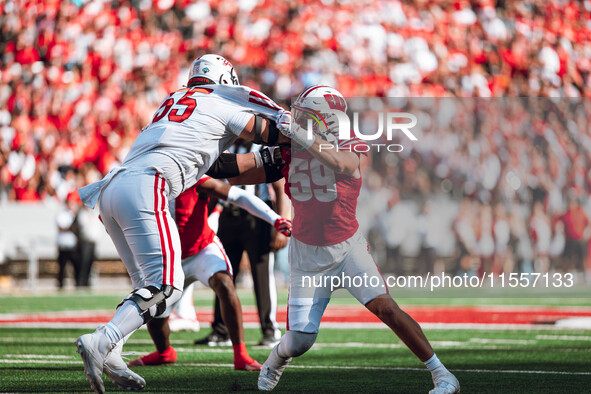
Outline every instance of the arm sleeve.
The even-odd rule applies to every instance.
[[[222,153],[215,162],[214,162],[206,173],[209,176],[216,179],[231,178],[240,175],[240,174],[237,162],[236,155],[231,153]]]
[[[266,183],[272,183],[283,178],[282,169],[283,165],[273,164],[274,163],[264,164],[264,169],[266,177],[265,180]]]
[[[238,206],[253,215],[266,221],[272,225],[274,225],[275,221],[281,217],[275,212],[265,203],[257,197],[248,193],[241,189],[233,186],[229,189],[227,201]]]

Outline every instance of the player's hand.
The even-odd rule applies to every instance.
[[[283,158],[282,160],[281,149],[278,147],[272,146],[270,147],[263,147],[260,151],[261,158],[263,165],[278,165],[283,164]]]
[[[276,118],[276,123],[277,127],[283,135],[289,138],[298,145],[307,150],[311,147],[315,139],[313,135],[309,138],[307,130],[301,127],[295,122],[292,123],[292,117],[290,111],[280,110]]]
[[[282,218],[279,218],[275,221],[274,226],[277,231],[285,236],[291,236],[292,223],[290,220],[280,217]]]
[[[292,117],[290,112],[283,109],[281,109],[278,114],[275,120],[277,128],[282,134],[290,138],[291,138],[291,131]]]
[[[274,236],[273,236],[271,241],[270,244],[271,251],[276,252],[286,246],[288,241],[288,237],[279,232],[275,232]]]

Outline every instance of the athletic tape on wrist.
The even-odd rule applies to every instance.
[[[254,153],[253,151],[256,168],[259,168],[263,166],[264,164],[264,162],[260,151],[255,151]]]

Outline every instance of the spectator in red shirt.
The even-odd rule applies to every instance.
[[[566,241],[563,255],[565,259],[565,267],[567,271],[571,271],[575,269],[583,271],[585,265],[587,245],[587,241],[589,237],[589,220],[585,212],[575,197],[570,197],[567,211],[558,218],[563,222]]]

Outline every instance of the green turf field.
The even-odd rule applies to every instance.
[[[462,391],[468,393],[494,392],[498,393],[589,392],[591,348],[591,331],[572,331],[568,333],[568,340],[560,339],[564,335],[545,330],[535,331],[432,330],[427,333],[442,360],[455,372],[462,385]],[[367,330],[325,329],[320,334],[317,347],[293,362],[293,368],[287,368],[276,391],[345,392],[391,392],[402,393],[427,392],[431,387],[430,376],[410,353],[388,330],[378,329]],[[19,329],[0,328],[0,391],[5,392],[81,392],[90,391],[83,373],[83,366],[73,344],[76,337],[88,331],[79,329]],[[147,380],[146,392],[199,392],[256,390],[256,373],[234,371],[231,366],[232,353],[230,348],[209,349],[196,347],[191,344],[197,334],[177,333],[173,335],[173,343],[179,355],[178,364],[161,367],[138,367],[134,369]],[[152,352],[153,347],[145,330],[141,330],[134,335],[125,348],[126,352]],[[251,355],[262,362],[266,357],[269,350],[252,346],[259,337],[256,329],[248,329],[246,333]],[[106,391],[122,391],[107,380]]]
[[[591,392],[591,330],[557,329],[427,329],[426,333],[441,359],[459,378],[463,393],[551,393]],[[386,329],[338,329],[322,329],[315,348],[293,362],[284,374],[276,390],[280,392],[367,392],[426,393],[432,386],[430,375],[419,361]],[[0,392],[90,392],[83,371],[83,366],[74,346],[75,339],[90,329],[0,328]],[[206,348],[193,346],[193,340],[205,334],[201,333],[173,333],[172,342],[179,355],[176,365],[133,368],[147,380],[146,392],[216,392],[256,390],[257,373],[239,372],[232,369],[232,348]],[[0,313],[101,309],[112,309],[124,294],[100,296],[93,294],[62,294],[46,297],[0,297]],[[124,349],[130,357],[154,351],[146,329],[134,334]],[[270,350],[254,346],[260,335],[257,329],[246,329],[246,339],[250,354],[260,362],[265,360]],[[211,298],[200,292],[196,295],[200,305],[211,305]],[[105,375],[106,391],[122,391],[110,382]],[[245,304],[252,304],[246,292],[242,297]],[[512,304],[516,302],[498,300],[497,304]],[[416,299],[407,303],[422,302]],[[562,299],[561,305],[569,303]]]
[[[70,292],[15,296],[0,295],[0,313],[52,312],[70,310],[114,310],[115,306],[127,295],[128,291],[98,295],[93,292]],[[504,297],[482,297],[480,292],[473,297],[418,297],[414,298],[408,297],[403,298],[393,297],[402,305],[448,305],[452,306],[473,305],[514,305],[537,306],[591,306],[591,287],[583,287],[578,289],[569,297]],[[210,289],[200,288],[194,292],[194,301],[196,307],[207,307],[213,305],[214,294]],[[256,305],[252,291],[247,289],[239,289],[238,293],[243,306],[252,306]],[[330,305],[358,305],[357,301],[351,297],[342,297],[338,296],[331,299]],[[285,307],[287,301],[287,290],[279,290],[278,295],[278,305]]]

